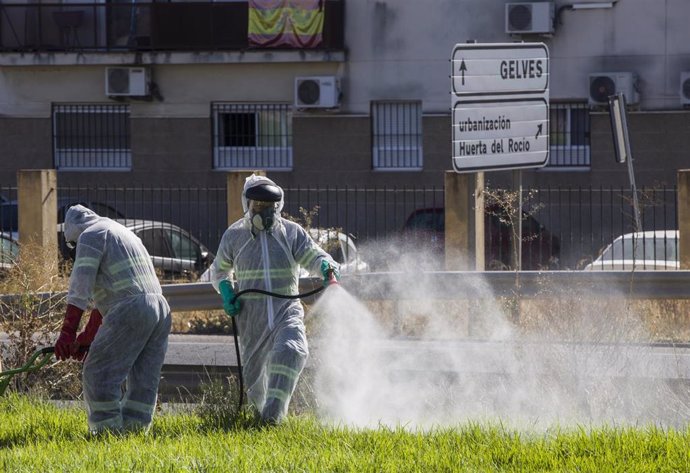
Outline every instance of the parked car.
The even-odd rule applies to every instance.
[[[195,237],[189,232],[174,224],[158,221],[134,219],[114,219],[134,232],[140,238],[150,254],[154,266],[166,280],[184,278],[194,280],[209,267],[215,256]],[[59,237],[61,254],[65,257],[74,257],[73,250],[68,249],[64,239],[63,224],[59,224]]]
[[[16,261],[19,255],[19,246],[15,238],[12,234],[5,232],[0,232],[0,273],[4,273],[12,268]]]
[[[354,242],[355,238],[342,232],[330,229],[317,228],[313,228],[308,230],[312,237],[336,262],[340,264],[340,274],[360,273],[369,271],[369,264],[363,261]]]
[[[522,269],[528,270],[549,269],[557,269],[560,253],[560,242],[558,238],[550,233],[541,223],[528,213],[523,210],[522,235]],[[415,209],[408,217],[402,229],[403,243],[409,247],[423,247],[439,255],[443,255],[445,248],[445,209],[441,207]],[[511,243],[512,229],[501,216],[501,212],[497,209],[488,208],[485,214],[485,260],[487,269],[503,269],[511,267],[512,249]]]
[[[584,270],[679,270],[678,247],[679,230],[657,230],[629,233],[619,236],[602,250],[598,258],[586,266]]]
[[[101,216],[117,219],[125,218],[126,216],[110,205],[100,202],[67,197],[62,197],[58,199],[57,220],[58,224],[64,222],[65,214],[68,208],[76,204],[80,204],[91,209]],[[0,203],[0,231],[11,232],[18,232],[18,200],[12,200]]]

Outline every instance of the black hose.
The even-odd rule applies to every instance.
[[[259,289],[248,289],[240,291],[236,294],[231,303],[232,304],[242,295],[248,293],[255,293],[262,294],[278,298],[287,299],[292,299],[305,298],[316,294],[322,291],[326,286],[321,286],[313,290],[302,294],[291,295],[287,295],[275,293]]]
[[[238,409],[238,414],[243,404],[244,394],[243,382],[242,367],[240,359],[240,349],[238,341],[238,335],[237,324],[234,316],[231,317],[233,330],[233,334],[236,354],[238,367],[239,392]]]
[[[249,293],[257,293],[284,299],[292,299],[305,298],[316,294],[325,289],[325,286],[321,286],[313,290],[302,294],[288,295],[280,294],[258,289],[248,289],[237,292],[231,303],[232,304],[242,295]],[[238,331],[235,316],[232,316],[233,337],[235,346],[238,369],[239,392],[238,411],[241,410],[244,400],[244,393],[242,367],[238,337]]]

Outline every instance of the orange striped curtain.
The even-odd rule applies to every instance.
[[[249,19],[248,32],[249,46],[254,47],[273,47],[288,46],[298,48],[314,48],[320,45],[322,40],[324,17],[324,0],[249,0]]]

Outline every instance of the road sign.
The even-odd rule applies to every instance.
[[[548,50],[545,45],[536,43],[484,44],[456,44],[452,56],[452,137],[453,167],[456,172],[464,172],[541,167],[547,163],[549,151],[549,73]]]
[[[548,123],[548,102],[543,99],[518,98],[520,99],[496,101],[492,100],[456,101],[453,110],[453,166],[456,171],[463,172],[544,166],[549,146]]]
[[[457,44],[453,51],[452,58],[453,78],[452,82],[454,95],[508,95],[530,93],[540,94],[548,90],[548,50],[545,44],[537,43],[480,44]]]

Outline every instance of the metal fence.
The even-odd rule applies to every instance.
[[[336,228],[354,237],[363,258],[369,259],[373,270],[387,268],[377,267],[377,263],[391,256],[380,249],[397,245],[410,231],[419,231],[427,238],[406,249],[413,252],[425,251],[435,246],[442,251],[444,230],[444,188],[285,188],[286,198],[284,213],[311,227]],[[620,236],[635,232],[631,194],[629,189],[593,188],[525,188],[522,198],[522,269],[582,269],[597,258],[604,248]],[[226,188],[182,188],[58,187],[58,219],[62,220],[66,206],[79,202],[91,207],[100,214],[131,219],[145,219],[171,223],[185,229],[214,253],[227,226]],[[487,269],[504,269],[512,267],[511,227],[501,206],[488,198],[485,225],[487,253]],[[677,230],[676,187],[664,187],[639,190],[642,230]],[[639,255],[624,246],[615,259],[642,259],[642,270],[648,260],[677,260],[677,232],[646,235],[640,242],[643,248],[653,248]],[[17,188],[0,188],[0,194],[6,202],[0,204],[0,221],[3,232],[17,232]],[[593,269],[620,269],[603,263]],[[487,194],[501,195],[501,190],[487,189]],[[644,239],[652,239],[652,246],[647,246]]]

